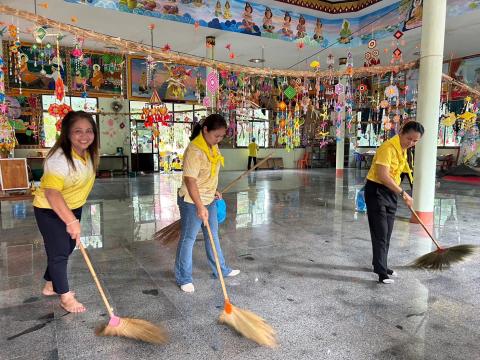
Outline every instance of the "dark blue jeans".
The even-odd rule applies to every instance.
[[[208,262],[215,276],[217,276],[217,271],[213,251],[210,242],[208,232],[202,221],[197,215],[197,210],[195,205],[184,201],[185,200],[178,196],[177,201],[180,210],[181,222],[181,234],[177,249],[175,264],[175,275],[177,284],[181,286],[193,282],[192,277],[192,259],[193,247],[198,233],[201,227],[204,235],[205,247]],[[209,223],[214,240],[223,276],[228,275],[232,270],[226,265],[219,242],[218,231],[217,211],[215,201],[207,206],[209,214]]]
[[[59,295],[69,292],[69,287],[67,273],[68,258],[75,248],[76,243],[67,232],[65,224],[53,210],[34,207],[34,212],[38,227],[42,235],[47,256],[47,267],[44,276],[45,281],[52,281],[54,291]],[[77,219],[81,220],[82,208],[72,210]]]

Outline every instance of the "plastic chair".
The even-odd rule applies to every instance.
[[[302,158],[302,159],[297,160],[297,168],[301,168],[301,169],[309,167],[309,153],[305,152]]]

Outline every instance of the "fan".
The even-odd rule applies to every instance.
[[[111,109],[116,113],[120,112],[122,110],[123,106],[123,104],[119,101],[116,100],[111,103]]]

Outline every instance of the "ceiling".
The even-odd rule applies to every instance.
[[[202,57],[206,56],[205,36],[216,36],[215,60],[254,66],[248,59],[260,57],[263,46],[266,62],[264,66],[281,69],[308,69],[310,61],[315,59],[320,61],[322,69],[326,68],[326,59],[329,52],[333,53],[336,58],[345,57],[348,49],[336,48],[321,51],[317,48],[306,47],[300,50],[296,43],[253,36],[201,27],[196,30],[192,25],[152,18],[82,5],[67,3],[61,0],[49,0],[49,9],[37,8],[37,14],[70,24],[73,15],[78,19],[75,25],[84,28],[134,41],[150,44],[150,32],[147,25],[155,23],[154,38],[155,46],[161,47],[168,43],[172,50]],[[457,18],[451,18],[447,20],[445,39],[445,59],[470,55],[480,52],[480,22],[476,12]],[[404,34],[406,44],[402,47],[405,62],[419,58],[420,29],[414,29]],[[2,4],[34,12],[33,0],[0,0]],[[350,49],[353,55],[354,66],[362,66],[366,46]],[[391,57],[390,40],[382,40],[378,45],[380,49],[388,48],[388,54],[381,53],[381,64],[387,64]],[[105,45],[97,42],[85,41],[85,48],[105,50]],[[62,40],[62,45],[70,46],[73,42],[73,36],[69,35]],[[231,43],[231,48],[235,55],[235,59],[230,59],[228,50],[224,47]],[[11,23],[12,17],[0,14],[0,21]],[[22,30],[32,27],[31,23],[18,21]],[[22,34],[23,40],[31,41],[32,37],[28,33]],[[259,2],[272,4],[273,1],[259,0]],[[309,60],[301,61],[312,56]],[[291,66],[299,62],[297,66]]]

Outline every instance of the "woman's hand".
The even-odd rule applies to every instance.
[[[217,190],[215,193],[215,199],[220,200],[218,199],[222,199],[222,194],[221,192]]]
[[[413,208],[413,199],[410,195],[405,192],[403,194],[403,199],[405,203],[409,208]]]
[[[197,206],[197,215],[202,221],[204,223],[208,222],[209,214],[208,209],[203,205],[199,206]]]
[[[72,239],[76,241],[76,246],[79,246],[80,242],[81,228],[80,222],[78,221],[73,221],[75,222],[68,224],[66,228],[67,234],[68,232]]]

